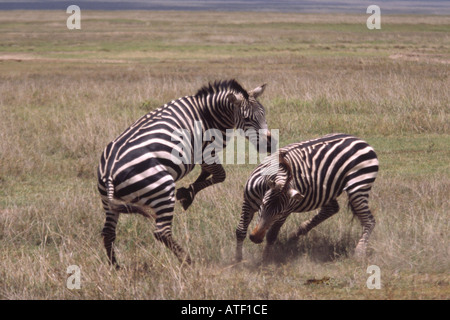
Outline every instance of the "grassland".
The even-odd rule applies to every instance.
[[[449,199],[450,183],[450,80],[450,18],[446,16],[383,16],[382,30],[367,30],[364,15],[321,15],[299,14],[194,12],[82,12],[81,30],[67,30],[65,12],[0,11],[0,299],[448,299],[450,295]],[[282,145],[332,132],[346,132],[363,138],[374,146],[380,159],[380,173],[371,197],[371,206],[377,221],[366,260],[357,262],[351,254],[362,229],[346,208],[346,199],[340,199],[341,212],[312,231],[295,246],[286,246],[286,235],[314,213],[298,214],[290,218],[281,232],[277,255],[271,263],[261,264],[262,247],[246,241],[244,245],[244,263],[234,265],[234,230],[239,220],[242,189],[253,165],[226,165],[227,181],[200,193],[186,213],[177,205],[173,234],[190,253],[196,263],[191,267],[181,267],[177,261],[152,235],[153,222],[134,216],[122,216],[118,228],[117,249],[122,268],[119,272],[108,267],[100,234],[104,218],[96,188],[96,164],[105,145],[141,115],[177,97],[195,93],[198,88],[210,81],[235,77],[248,89],[267,82],[269,86],[260,101],[266,106],[269,128],[279,128]],[[81,290],[69,290],[66,286],[68,265],[78,265],[81,269]],[[369,290],[366,285],[368,265],[378,265],[381,270],[381,290]],[[196,178],[196,171],[178,184],[185,187]],[[322,284],[307,285],[309,279],[331,278]]]

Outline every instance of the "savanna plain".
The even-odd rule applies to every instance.
[[[366,24],[367,14],[349,15],[217,12],[119,12],[81,11],[81,30],[67,30],[65,11],[3,11],[0,17],[0,299],[450,299],[450,249],[449,245],[450,145],[450,16],[382,16],[382,30],[368,30]],[[116,247],[122,269],[116,270],[108,265],[100,233],[105,219],[96,187],[96,167],[103,148],[140,116],[178,97],[191,95],[208,82],[235,77],[247,90],[267,82],[267,88],[260,100],[266,109],[269,128],[279,129],[280,146],[334,132],[344,132],[363,138],[375,148],[380,162],[380,171],[370,199],[370,205],[377,222],[369,244],[367,257],[361,261],[352,256],[361,231],[360,225],[348,209],[345,194],[339,198],[341,211],[292,245],[287,245],[287,235],[315,212],[292,214],[280,233],[276,253],[269,262],[261,263],[263,247],[246,240],[244,244],[244,261],[238,264],[234,262],[235,230],[238,223],[244,185],[255,164],[225,164],[227,178],[225,182],[202,191],[185,213],[177,203],[173,227],[174,236],[195,261],[191,267],[181,265],[173,255],[153,237],[153,221],[140,216],[122,215],[118,225]],[[69,265],[79,265],[81,288],[71,290],[66,287]],[[369,290],[366,284],[370,264],[380,267],[381,288]],[[198,168],[176,186],[186,186],[194,181],[199,172]]]

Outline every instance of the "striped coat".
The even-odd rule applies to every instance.
[[[267,129],[264,107],[256,100],[264,92],[264,85],[247,93],[235,79],[213,83],[202,88],[193,96],[187,96],[173,101],[143,116],[105,147],[98,168],[98,188],[106,215],[106,219],[102,233],[106,250],[110,263],[117,265],[113,245],[116,235],[116,227],[120,213],[137,213],[147,217],[153,216],[156,222],[155,237],[162,242],[182,261],[191,262],[190,257],[172,237],[171,229],[175,200],[179,199],[186,210],[197,193],[210,185],[221,182],[225,179],[225,171],[220,163],[210,163],[194,154],[194,145],[200,141],[199,150],[203,151],[213,142],[202,139],[207,130],[214,129],[224,136],[227,129],[236,128],[244,130],[253,129]],[[191,172],[196,164],[200,164],[202,169],[201,173],[197,180],[187,188],[181,188],[175,193],[175,183]],[[271,147],[270,132],[265,136],[253,136],[251,140],[258,148],[261,141]],[[227,139],[223,139],[223,148]]]
[[[288,145],[269,157],[255,169],[247,181],[244,193],[244,199],[240,223],[236,230],[237,242],[236,254],[237,260],[242,260],[242,243],[246,236],[248,227],[255,212],[259,211],[258,223],[249,236],[254,243],[262,242],[267,232],[267,244],[265,255],[270,251],[270,247],[275,241],[281,227],[292,212],[303,212],[320,209],[316,216],[305,222],[290,237],[291,241],[305,234],[319,223],[338,212],[339,208],[336,198],[344,191],[347,193],[350,207],[362,224],[363,232],[356,249],[357,255],[364,255],[370,234],[376,224],[368,206],[369,193],[377,175],[378,169],[378,160],[373,148],[364,141],[352,136],[344,134],[331,134],[320,138]]]

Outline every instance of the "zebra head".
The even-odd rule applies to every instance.
[[[285,158],[285,154],[280,151],[279,154],[279,163],[277,172],[273,175],[267,176],[267,190],[264,195],[260,208],[257,224],[250,235],[250,239],[255,243],[261,243],[263,240],[267,231],[275,222],[284,218],[290,213],[289,209],[292,205],[301,201],[304,197],[301,193],[294,188],[291,183],[293,178],[291,166]]]
[[[227,96],[228,101],[231,102],[235,109],[235,128],[243,130],[247,139],[255,146],[258,152],[260,152],[260,146],[266,145],[266,151],[271,154],[272,150],[272,139],[270,131],[268,129],[264,107],[259,103],[257,99],[265,91],[266,83],[248,92],[239,92],[229,93]]]

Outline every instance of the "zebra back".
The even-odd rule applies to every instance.
[[[102,154],[98,168],[99,188],[101,193],[105,195],[124,197],[131,194],[142,196],[137,193],[143,187],[162,178],[159,172],[169,172],[175,182],[179,180],[191,171],[195,165],[203,162],[202,154],[205,149],[213,141],[206,141],[202,139],[206,130],[213,129],[222,134],[223,145],[214,145],[218,148],[226,146],[226,130],[238,127],[245,129],[252,127],[256,129],[267,128],[264,109],[256,100],[257,94],[252,91],[248,92],[235,80],[228,80],[213,83],[203,87],[193,96],[186,96],[170,102],[138,119],[133,124],[107,145]],[[179,162],[174,161],[175,154]],[[107,190],[108,181],[110,182]]]
[[[318,208],[340,195],[344,190],[352,194],[360,189],[370,188],[377,175],[379,163],[374,149],[365,141],[350,135],[337,133],[327,135],[319,138],[287,145],[269,157],[254,170],[247,182],[245,192],[247,198],[253,199],[254,207],[259,207],[261,200],[269,189],[270,181],[279,181],[286,182],[304,197],[300,203],[294,201],[292,210],[299,212],[308,211]],[[284,178],[286,163],[289,165],[291,175]],[[284,164],[278,161],[281,153],[283,156]]]

